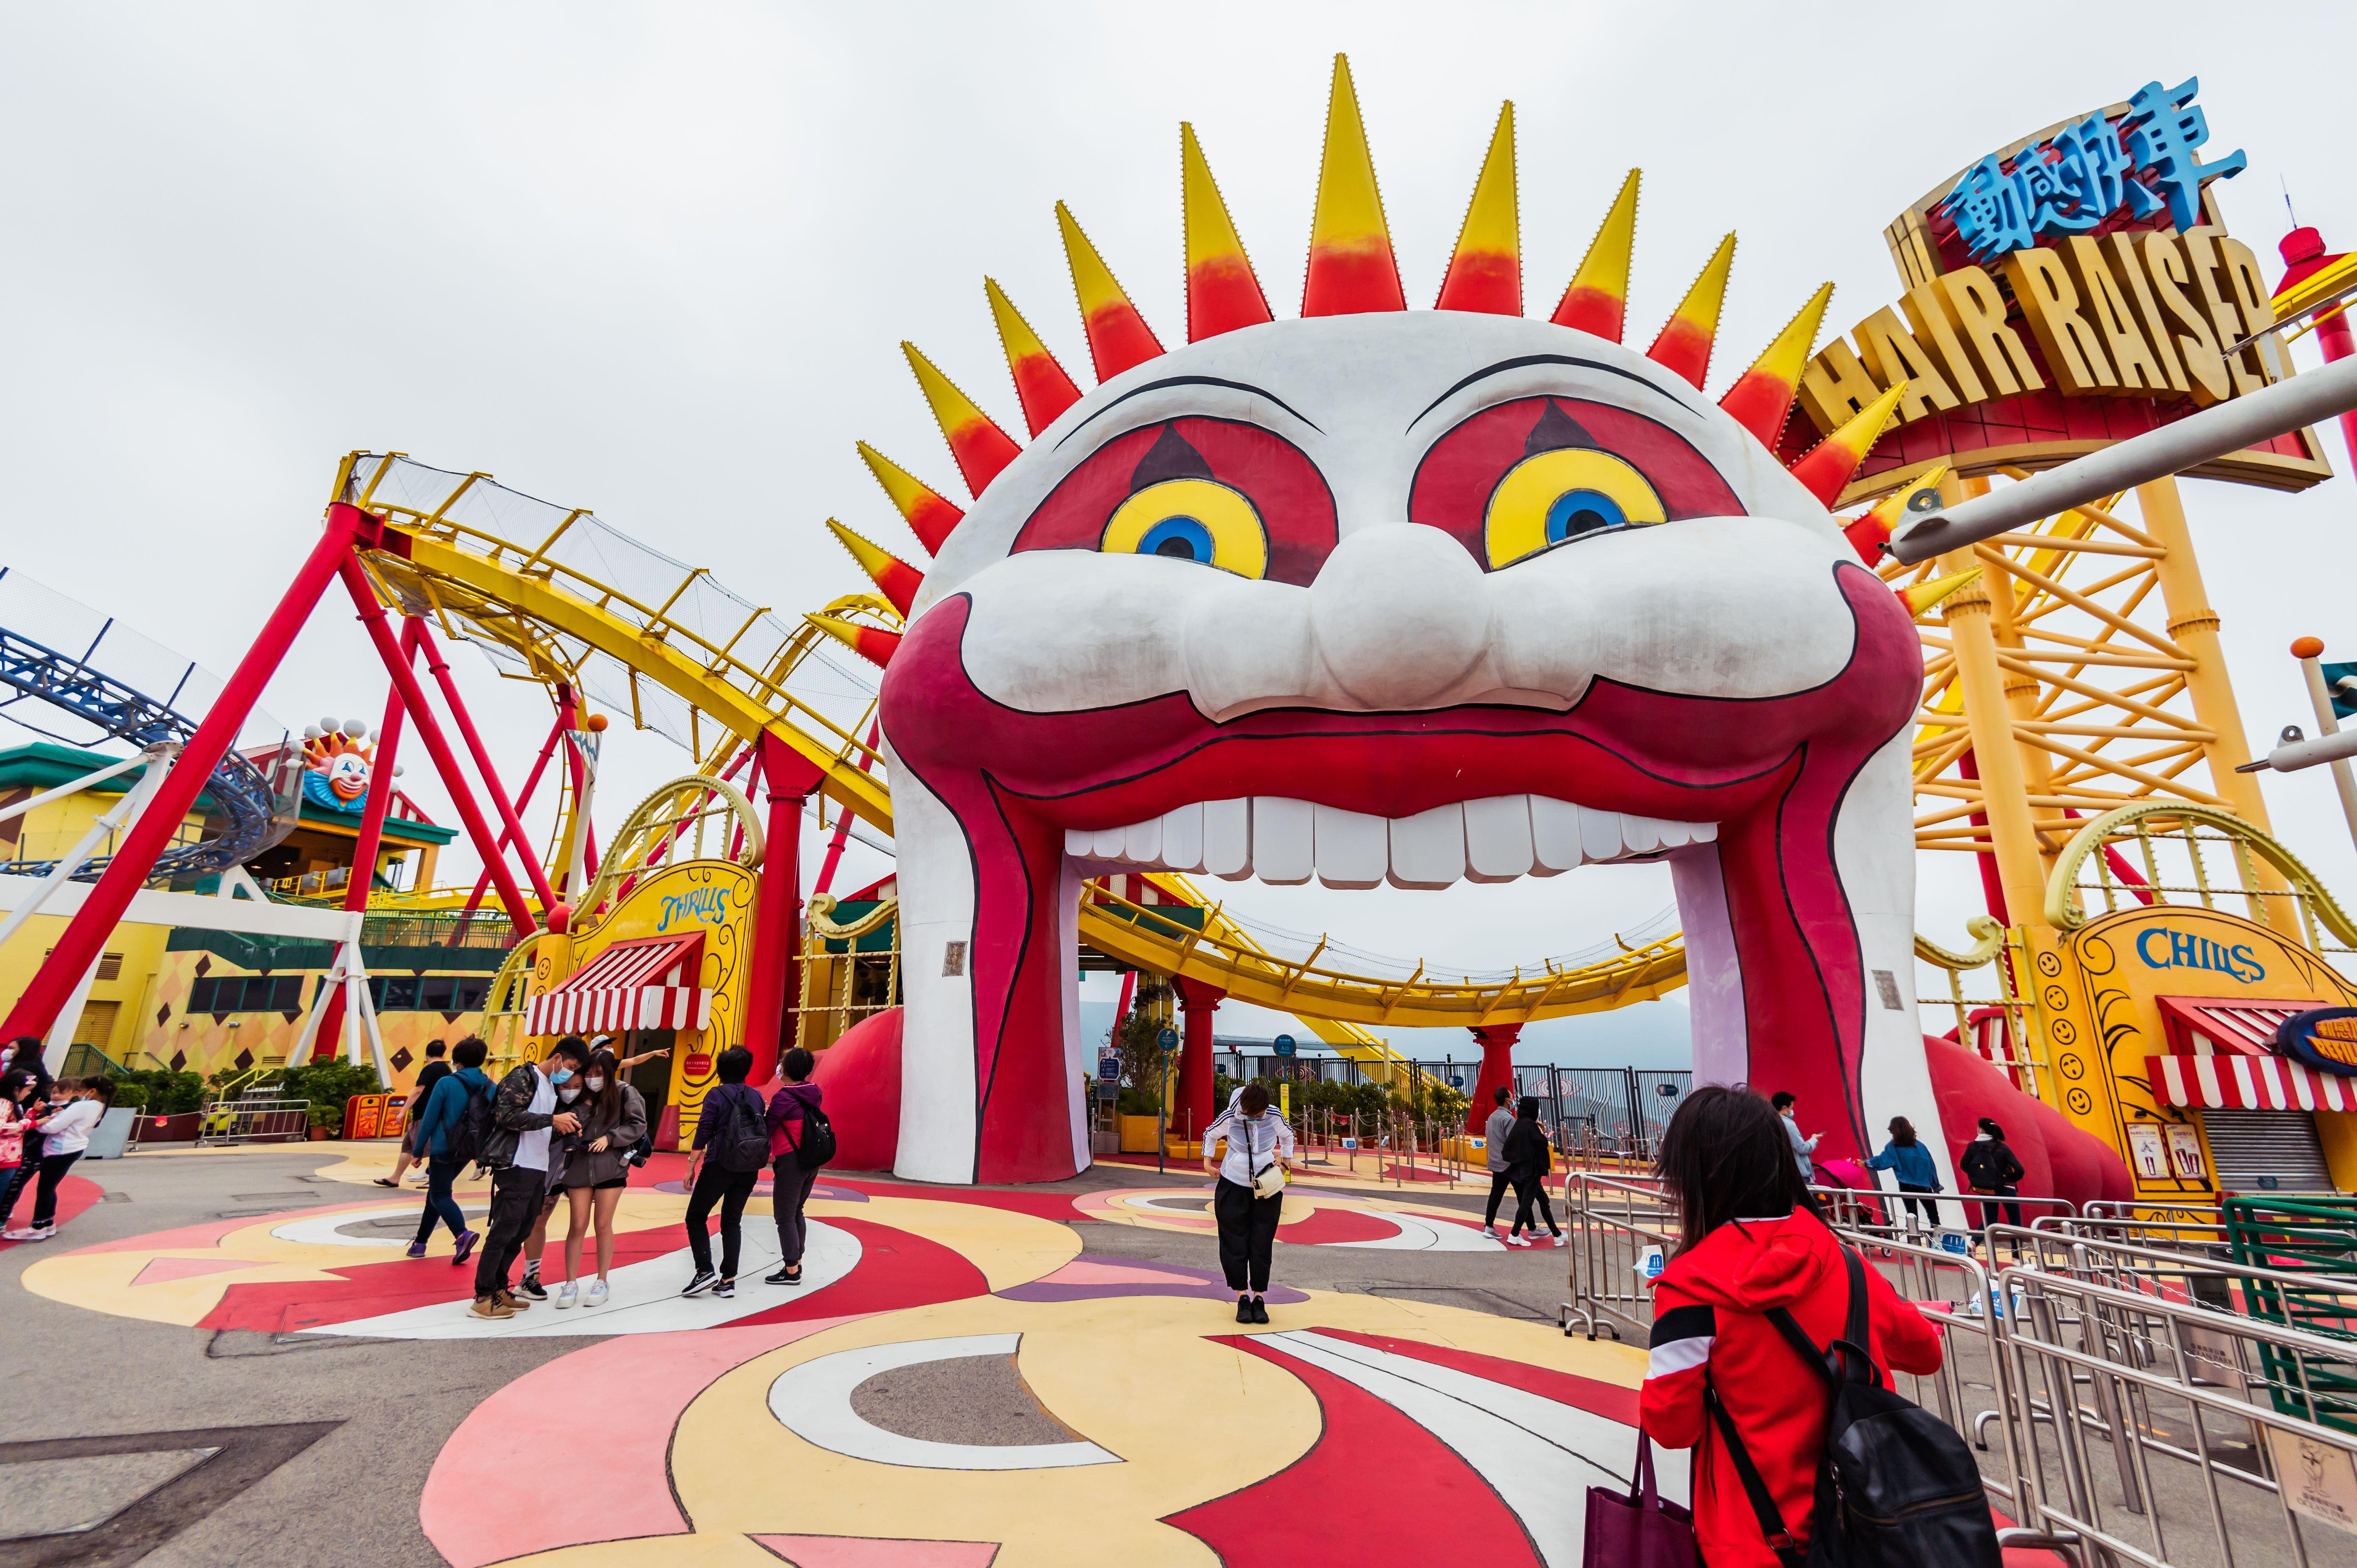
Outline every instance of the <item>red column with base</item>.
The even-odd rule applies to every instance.
[[[393,789],[393,769],[405,711],[397,687],[390,689],[371,763],[369,785],[342,907],[347,913],[365,911],[372,882],[373,870]],[[326,1000],[311,1053],[312,1061],[331,1060],[340,1053],[345,993],[338,986]],[[416,648],[418,622],[414,618],[405,623],[400,644],[402,656],[407,660]]]
[[[2327,254],[2319,231],[2312,227],[2294,228],[2279,243],[2279,252],[2288,269],[2277,285],[2278,293],[2343,258],[2337,254]],[[2314,331],[2323,358],[2329,362],[2339,361],[2357,350],[2346,312],[2348,305],[2336,306]],[[2357,410],[2341,413],[2338,419],[2352,463],[2357,463]]]
[[[375,521],[353,506],[331,503],[321,536],[145,811],[128,832],[97,883],[0,1027],[0,1038],[48,1036],[64,1004],[100,951],[246,721],[255,702],[358,536],[374,534]]]
[[[1203,983],[1180,976],[1172,980],[1180,1002],[1182,1026],[1181,1056],[1171,1125],[1182,1139],[1199,1141],[1216,1115],[1214,1090],[1214,1015],[1227,993]]]
[[[766,731],[759,738],[761,773],[769,807],[763,862],[754,918],[743,1043],[754,1057],[748,1082],[765,1085],[775,1074],[787,1024],[799,993],[800,861],[801,825],[806,799],[821,779],[820,768]]]
[[[422,618],[412,617],[404,623],[404,642],[414,635],[438,685],[503,827],[500,843],[512,843],[544,911],[554,908],[557,900],[536,855],[533,853],[519,817],[518,808],[510,800],[441,651]]]
[[[380,654],[478,853],[491,873],[517,940],[530,936],[539,926],[459,768],[454,751],[426,703],[423,687],[386,622],[386,613],[354,555],[348,553],[338,565],[361,623]]]
[[[1494,1109],[1494,1091],[1501,1086],[1512,1090],[1514,1081],[1511,1061],[1512,1047],[1517,1043],[1523,1025],[1515,1024],[1470,1027],[1469,1032],[1482,1051],[1482,1059],[1468,1111],[1466,1131],[1470,1135],[1480,1135],[1489,1116]]]

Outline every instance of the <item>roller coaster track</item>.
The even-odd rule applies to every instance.
[[[173,707],[195,666],[186,667],[176,688],[159,699],[140,691],[93,663],[113,622],[106,619],[81,655],[53,648],[18,629],[0,625],[0,683],[19,694],[0,704],[11,719],[40,734],[49,733],[21,715],[16,705],[29,698],[69,714],[110,738],[143,746],[189,739],[199,723]],[[294,813],[281,803],[264,770],[232,746],[226,752],[206,787],[221,815],[220,832],[197,843],[175,847],[156,860],[152,876],[156,879],[211,872],[249,860],[285,836],[294,824]],[[0,567],[0,584],[14,591],[27,587],[77,611],[83,608]],[[43,876],[54,870],[55,860],[7,862],[7,874]],[[73,879],[92,881],[106,870],[111,855],[86,861]],[[17,592],[0,596],[0,616],[5,616]]]
[[[821,793],[888,835],[894,821],[885,760],[859,739],[873,715],[872,692],[862,703],[809,694],[814,658],[832,641],[804,621],[785,622],[718,585],[707,573],[647,549],[582,511],[555,507],[498,486],[488,475],[431,470],[399,455],[355,453],[344,460],[334,495],[385,520],[385,540],[363,559],[384,600],[405,613],[434,616],[445,628],[544,681],[567,682],[677,740],[700,758],[768,733],[818,769]],[[1163,895],[1206,910],[1199,926],[1090,883],[1080,908],[1081,940],[1138,969],[1205,981],[1235,1000],[1294,1015],[1345,1055],[1364,1060],[1392,1058],[1369,1026],[1480,1026],[1603,1011],[1663,995],[1684,983],[1684,952],[1674,935],[1590,962],[1548,965],[1501,978],[1378,977],[1275,954],[1179,875],[1156,872],[1146,878]],[[897,629],[898,618],[882,600],[856,595],[828,607],[834,615]],[[530,538],[512,538],[519,521],[538,525]]]

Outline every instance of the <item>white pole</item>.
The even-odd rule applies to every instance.
[[[390,1091],[391,1074],[370,992],[364,961],[356,940],[350,945],[351,1000],[348,1006],[348,1015],[357,1013],[367,1039],[373,1066],[377,1073],[382,1090]]]
[[[177,742],[148,748],[138,760],[151,764],[141,778],[111,810],[100,816],[81,841],[60,860],[27,901],[0,923],[0,946],[4,944],[75,875],[105,840],[137,816],[159,788],[179,746]]]
[[[107,768],[68,782],[31,798],[0,809],[0,821],[6,821],[58,800],[68,797],[143,764],[147,759],[144,752],[120,761]]]
[[[1913,510],[1921,496],[1910,498],[1908,521],[1887,546],[1893,556],[1910,565],[2151,480],[2182,472],[2206,461],[2357,408],[2357,359],[2349,359],[2287,379],[1945,509],[1938,509],[1936,492],[1930,492],[1922,511]]]
[[[2319,639],[2303,639],[2294,646],[2309,690],[2320,735],[2329,736],[2341,733],[2332,700],[2319,660],[2323,647]],[[2352,764],[2345,758],[2339,758],[2329,765],[2353,842],[2357,842],[2357,779],[2352,779]],[[2298,651],[2303,647],[2313,647],[2316,652],[2301,655]]]
[[[43,1059],[45,1067],[54,1076],[61,1071],[99,968],[104,957],[102,953],[91,965],[65,1002],[44,1044]]]
[[[319,1027],[327,1001],[337,982],[332,971],[317,989],[297,1041],[288,1059],[290,1063],[299,1064],[308,1059]]]

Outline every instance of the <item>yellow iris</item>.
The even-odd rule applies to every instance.
[[[1589,533],[1665,521],[1665,510],[1652,486],[1635,467],[1615,456],[1587,448],[1565,448],[1536,454],[1517,464],[1493,489],[1485,515],[1485,542],[1491,568],[1501,568],[1565,541]]]
[[[1265,575],[1269,548],[1265,526],[1252,501],[1238,490],[1209,479],[1181,478],[1156,483],[1134,494],[1117,509],[1104,528],[1100,548],[1105,553],[1130,553],[1188,560],[1257,579]]]

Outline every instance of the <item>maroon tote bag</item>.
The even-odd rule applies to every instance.
[[[1701,1568],[1690,1509],[1660,1498],[1655,1483],[1651,1439],[1639,1428],[1635,1479],[1627,1495],[1600,1486],[1588,1488],[1583,1562],[1587,1568]]]

